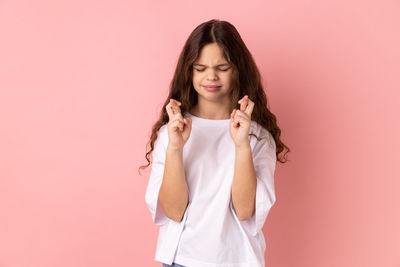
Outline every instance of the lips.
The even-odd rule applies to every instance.
[[[218,90],[221,86],[217,86],[213,85],[211,86],[202,86],[208,91],[214,91]]]

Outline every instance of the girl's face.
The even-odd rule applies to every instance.
[[[198,94],[198,96],[212,101],[220,101],[224,98],[228,102],[231,90],[232,68],[228,62],[224,57],[222,49],[215,42],[204,46],[200,52],[199,58],[193,63],[193,85]],[[206,86],[218,86],[210,89]]]

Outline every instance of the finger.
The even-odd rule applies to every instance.
[[[171,108],[171,109],[173,112],[174,115],[176,112],[175,104],[173,100],[174,99],[170,99],[169,104],[168,104]]]
[[[244,112],[240,110],[237,110],[236,114],[234,115],[236,116],[240,116],[248,120],[249,118],[248,114],[247,114]]]
[[[181,113],[172,106],[170,104],[167,109],[168,110],[170,110],[169,117],[170,117],[170,121],[171,121],[177,118],[182,118],[182,117]]]
[[[191,126],[191,122],[192,122],[191,118],[187,117],[185,118],[184,119],[185,124],[188,124],[186,125]]]
[[[239,115],[235,117],[235,121],[239,123],[241,124],[239,125],[249,125],[249,120],[246,118],[242,116],[239,116]]]
[[[239,122],[234,118],[232,118],[230,122],[233,127],[237,128],[239,126]]]
[[[183,122],[183,118],[180,118],[176,116],[170,121],[173,122],[178,121]]]
[[[167,104],[166,108],[169,118],[170,122],[174,116],[174,113],[170,104]]]
[[[255,104],[253,101],[250,101],[248,106],[247,107],[245,112],[249,117],[251,120],[251,115],[253,111]]]
[[[173,129],[177,128],[182,131],[183,131],[183,129],[184,125],[183,120],[182,120],[178,118],[171,122],[171,127],[172,125]]]
[[[171,100],[177,104],[177,105],[181,105],[181,102],[177,100],[171,98],[170,100]]]
[[[245,104],[246,108],[245,109],[241,109],[241,111],[245,112],[249,117],[250,118],[251,118],[251,114],[253,110],[254,106],[254,102],[249,99],[247,95],[246,96],[246,97],[242,103],[247,103]]]
[[[170,102],[172,106],[173,106],[175,111],[180,112],[181,112],[180,108],[181,104],[180,102],[174,99],[171,99]]]
[[[247,96],[248,98],[248,95],[245,95],[245,96],[241,98],[238,102],[239,104],[245,100]]]
[[[184,126],[185,124],[184,125],[184,120],[180,118],[178,118],[178,126],[181,131],[183,131]]]
[[[235,115],[237,111],[237,109],[233,109],[232,113],[231,114],[231,119],[234,119]]]
[[[170,103],[173,107],[174,105],[178,106],[181,105],[179,104],[181,103],[171,98],[169,101],[169,105]]]
[[[234,119],[236,123],[237,122],[240,123],[242,126],[242,124],[247,125],[249,122],[249,120],[246,115],[244,115],[237,113]]]
[[[234,127],[238,127],[239,125],[239,120],[237,119],[237,115],[239,111],[238,109],[234,109],[232,113],[231,120],[232,124],[233,122]]]
[[[192,122],[190,118],[184,118],[184,123],[188,130],[190,130],[192,125],[191,126],[191,122]]]
[[[241,106],[240,110],[243,111],[251,118],[251,116],[254,106],[254,102],[249,99],[247,94],[243,99],[240,100]],[[242,105],[246,106],[244,107],[246,108],[242,108]]]
[[[246,109],[248,105],[248,99],[246,98],[244,98],[242,102],[241,100],[240,109],[240,110],[244,112]]]
[[[179,114],[177,113],[181,114],[181,110],[178,104],[173,100],[171,100],[170,103],[172,108],[174,112],[174,114]]]

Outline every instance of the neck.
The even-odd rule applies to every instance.
[[[193,115],[201,118],[215,120],[219,120],[230,119],[230,102],[225,101],[225,103],[215,102],[206,101],[202,101],[201,102],[200,97],[198,102],[189,112]]]

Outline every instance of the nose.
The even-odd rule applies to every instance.
[[[216,74],[216,71],[212,69],[208,71],[207,76],[207,80],[217,80],[218,78]]]

